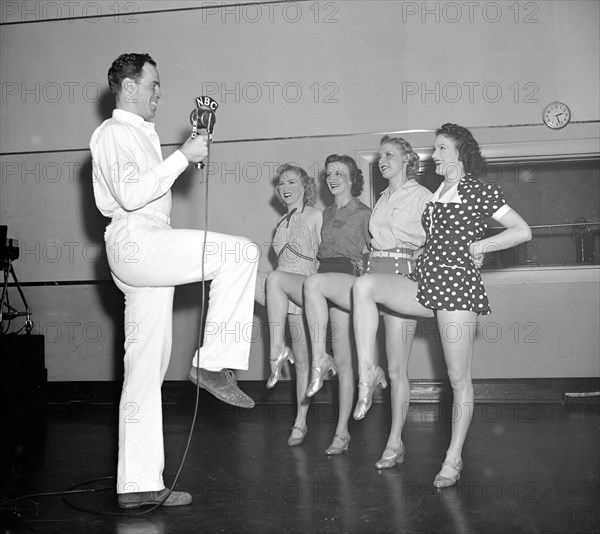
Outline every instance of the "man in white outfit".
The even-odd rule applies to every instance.
[[[162,476],[164,465],[161,395],[161,386],[170,360],[172,341],[172,310],[174,286],[204,280],[211,280],[205,334],[202,347],[194,358],[190,379],[226,403],[246,408],[254,407],[253,401],[238,388],[232,369],[248,369],[250,341],[241,334],[252,321],[256,272],[259,253],[257,246],[244,238],[208,232],[204,248],[205,231],[170,228],[171,187],[190,162],[201,162],[207,155],[207,140],[205,136],[190,137],[171,155],[163,160],[159,139],[152,124],[161,95],[159,75],[154,61],[148,54],[123,54],[113,62],[108,74],[111,91],[115,94],[116,104],[112,117],[97,128],[90,141],[93,163],[93,184],[96,204],[102,214],[112,219],[105,232],[108,259],[114,281],[125,296],[125,336],[124,381],[120,404],[117,491],[118,505],[124,509],[161,503],[166,506],[178,506],[191,503],[191,494],[166,490]]]

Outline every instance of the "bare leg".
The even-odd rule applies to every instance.
[[[350,327],[351,323],[349,313],[336,308],[331,308],[330,312],[331,318],[332,341],[334,357],[338,372],[339,392],[339,408],[338,421],[335,433],[336,436],[349,437],[348,426],[348,422],[351,414],[354,397],[354,391],[355,383],[352,362],[352,348]]]
[[[401,436],[410,400],[410,387],[408,375],[408,364],[411,352],[416,326],[416,320],[389,314],[385,314],[384,319],[386,338],[386,349],[388,365],[388,370],[391,386],[391,428],[385,449],[398,450],[403,442]]]
[[[267,309],[271,334],[270,359],[275,360],[283,349],[285,345],[285,322],[287,317],[288,307],[288,300],[291,300],[297,304],[302,306],[302,287],[306,276],[279,271],[274,271],[269,274],[267,281]]]
[[[457,477],[457,469],[450,467],[452,465],[459,467],[462,463],[462,451],[473,413],[474,395],[471,374],[471,368],[475,333],[477,321],[477,316],[475,312],[465,311],[438,311],[437,316],[438,327],[440,332],[448,374],[453,392],[453,411],[451,441],[441,470],[439,475],[452,480]]]
[[[309,357],[308,338],[305,326],[304,317],[301,315],[288,315],[292,344],[292,348],[295,360],[296,382],[297,413],[292,432],[290,438],[301,439],[307,433],[300,430],[306,428],[306,422],[310,401],[305,395],[308,384],[309,374]]]
[[[385,377],[383,371],[377,366],[375,354],[376,335],[379,322],[378,308],[376,304],[382,304],[390,310],[404,315],[426,317],[433,316],[433,312],[420,304],[416,301],[417,283],[403,276],[387,274],[373,274],[356,279],[353,286],[353,313],[355,340],[358,352],[359,378],[359,398],[354,415],[354,419],[362,419],[370,407],[372,394],[377,384],[385,388]]]
[[[258,271],[257,274],[254,299],[256,303],[266,308],[266,284],[268,277],[269,273]]]
[[[307,277],[304,286],[304,307],[308,325],[311,332],[310,338],[313,368],[321,368],[327,357],[325,343],[329,318],[328,301],[346,310],[350,310],[351,302],[350,295],[355,276],[339,273],[324,273]],[[318,378],[315,371],[315,379]]]
[[[375,355],[375,342],[379,319],[377,304],[381,304],[395,312],[414,317],[433,317],[433,312],[420,304],[416,301],[417,283],[404,276],[383,274],[374,274],[360,277],[355,280],[352,291],[353,297],[353,313],[354,329],[359,365],[359,381],[365,381],[376,366]]]

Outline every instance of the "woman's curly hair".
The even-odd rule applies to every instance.
[[[386,135],[380,139],[380,146],[385,143],[392,144],[398,147],[401,152],[406,159],[407,176],[412,179],[418,174],[419,168],[419,156],[413,149],[411,144],[403,138],[397,137],[393,137]]]
[[[354,159],[346,155],[331,154],[326,158],[325,165],[325,170],[329,164],[338,162],[344,164],[348,169],[351,181],[351,193],[353,197],[358,197],[363,192],[364,182],[364,178],[362,172],[358,167]],[[326,171],[323,174],[323,180],[326,181]]]
[[[272,181],[275,187],[277,187],[282,175],[287,172],[291,172],[295,174],[299,177],[304,189],[304,196],[303,200],[305,205],[312,206],[316,203],[317,197],[316,187],[314,178],[308,175],[304,169],[299,166],[292,163],[286,163],[279,166]],[[284,204],[285,204],[277,191],[276,197]]]
[[[459,160],[463,163],[464,169],[466,174],[474,174],[476,170],[480,171],[484,168],[485,162],[478,144],[471,133],[467,128],[451,123],[446,123],[436,130],[436,135],[443,135],[453,140],[459,156]]]

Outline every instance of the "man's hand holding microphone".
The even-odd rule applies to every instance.
[[[208,156],[208,136],[205,132],[194,137],[190,135],[188,138],[179,149],[191,163],[200,163]]]

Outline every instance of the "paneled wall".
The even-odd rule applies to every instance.
[[[316,176],[326,156],[334,152],[351,154],[377,147],[381,133],[399,131],[417,147],[431,145],[431,130],[450,120],[471,127],[480,143],[599,139],[599,3],[586,1],[518,2],[466,2],[318,1],[254,4],[166,1],[129,2],[1,2],[0,51],[1,96],[0,109],[0,215],[12,238],[20,240],[21,256],[14,265],[34,314],[35,328],[46,335],[46,357],[50,380],[111,380],[120,377],[122,350],[122,297],[111,283],[101,236],[107,222],[94,207],[88,141],[95,127],[111,114],[112,100],[107,91],[106,73],[113,59],[123,52],[149,52],[158,63],[163,93],[156,122],[166,156],[189,135],[189,117],[196,96],[207,94],[220,103],[208,177],[209,229],[245,235],[262,246],[261,269],[269,270],[269,244],[279,213],[270,182],[276,164],[295,160]],[[554,274],[495,274],[487,281],[494,314],[482,319],[476,343],[475,377],[523,377],[598,376],[598,271],[583,269],[556,280]],[[167,379],[184,379],[198,336],[200,287],[181,287],[176,292],[173,358]],[[174,185],[173,226],[201,228],[204,220],[205,184],[191,167]],[[441,378],[445,372],[433,325],[424,323],[410,363],[413,378]],[[239,333],[253,338],[250,369],[238,378],[259,381],[267,376],[265,312],[257,306],[254,325]],[[552,131],[540,124],[543,106],[557,99],[569,104],[574,122],[563,130]]]

